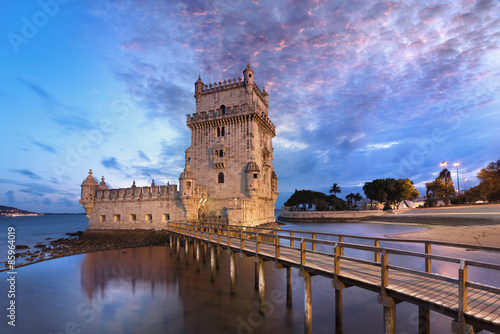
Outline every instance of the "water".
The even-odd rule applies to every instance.
[[[286,289],[285,270],[276,268],[273,262],[266,262],[266,313],[264,318],[258,312],[258,292],[254,287],[254,258],[237,258],[236,295],[231,295],[229,289],[229,260],[226,251],[221,251],[220,268],[217,272],[215,282],[211,282],[209,256],[198,273],[190,251],[189,264],[185,264],[183,251],[180,261],[170,255],[168,247],[158,246],[77,255],[39,263],[17,269],[16,282],[16,328],[8,327],[6,317],[8,302],[7,272],[0,273],[0,310],[0,333],[229,333],[303,333],[304,303],[303,279],[298,276],[298,270],[293,269],[293,307],[287,309],[285,298]],[[383,333],[382,307],[377,304],[377,294],[355,287],[344,289],[344,333]],[[315,333],[334,332],[334,293],[331,280],[315,275],[312,279],[313,307],[313,328]],[[382,237],[387,234],[408,232],[419,228],[408,226],[369,224],[288,224],[282,227],[297,231],[308,230]],[[402,302],[397,308],[397,333],[417,333],[418,311],[416,306]],[[451,333],[451,319],[432,311],[432,333]],[[461,254],[469,258],[499,263],[497,256],[482,252],[463,252]],[[68,226],[79,225],[75,216],[75,221],[61,219],[59,228],[65,232],[74,231]],[[438,269],[455,277],[456,268],[432,262]],[[499,284],[498,277],[469,273],[489,282]],[[433,253],[450,253],[450,249],[434,247]],[[407,244],[407,249],[415,249],[422,246]],[[413,265],[420,268],[421,264],[418,259]]]

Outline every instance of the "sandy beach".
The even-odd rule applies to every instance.
[[[396,238],[429,240],[458,243],[479,245],[496,247],[500,247],[500,204],[491,204],[489,205],[465,206],[442,208],[414,209],[401,214],[378,217],[370,220],[370,222],[381,223],[390,223],[420,225],[428,229],[409,233],[397,234],[389,235],[389,237]]]

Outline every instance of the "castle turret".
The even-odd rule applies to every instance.
[[[105,190],[109,189],[109,186],[106,184],[104,176],[102,176],[101,181],[99,185],[98,190]]]
[[[194,97],[196,98],[196,104],[200,104],[199,103],[201,100],[201,96],[203,88],[204,85],[202,79],[201,81],[201,76],[199,75],[198,79],[195,83],[195,93]]]
[[[194,173],[193,173],[189,162],[187,162],[184,171],[180,176],[180,195],[183,196],[193,196],[194,192],[195,184],[195,178]]]
[[[273,169],[271,176],[271,188],[273,197],[277,197],[279,193],[278,192],[278,179],[276,174]]]
[[[246,181],[246,191],[248,196],[252,197],[256,195],[257,193],[259,176],[260,172],[260,169],[254,159],[252,157],[252,160],[248,163],[245,171]]]
[[[99,186],[98,182],[94,178],[92,174],[92,169],[90,169],[88,177],[84,180],[81,186],[81,198],[79,203],[82,204],[87,214],[88,219],[95,204],[95,198],[96,192]]]
[[[263,87],[262,96],[263,94],[264,101],[266,105],[267,107],[269,102],[269,95],[265,89],[265,87]]]
[[[251,92],[253,88],[254,82],[254,77],[253,79],[254,72],[252,68],[251,68],[249,64],[247,64],[247,66],[243,72],[244,76],[244,79],[245,89],[247,93]]]

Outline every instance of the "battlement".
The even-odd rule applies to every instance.
[[[172,200],[179,195],[177,185],[161,185],[157,186],[153,186],[121,188],[113,189],[97,190],[95,198],[96,202],[114,201],[137,200],[149,200],[168,199]],[[195,189],[194,197],[204,198],[208,197],[208,186],[197,185]]]
[[[187,114],[187,126],[191,129],[202,123],[206,123],[210,126],[212,122],[216,122],[219,124],[233,122],[235,117],[251,115],[258,116],[259,120],[268,127],[271,132],[275,135],[275,125],[273,124],[265,110],[244,104],[243,105],[225,106],[225,110],[210,110],[192,114],[193,115]]]
[[[244,83],[241,78],[240,76],[238,79],[229,80],[217,83],[218,82],[211,83],[208,85],[204,85],[201,92],[203,95],[212,93],[235,88],[244,87]]]
[[[244,80],[243,82],[240,76],[238,79],[229,80],[221,82],[215,82],[208,85],[205,84],[202,88],[201,93],[203,95],[219,92],[226,90],[245,87]],[[255,91],[262,101],[266,101],[265,96],[268,93],[261,91],[257,84],[253,83],[254,92]],[[267,106],[267,101],[266,104]]]

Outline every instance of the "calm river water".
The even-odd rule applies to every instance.
[[[264,317],[258,314],[258,292],[254,287],[254,258],[237,257],[237,284],[235,296],[229,293],[229,263],[227,253],[222,251],[215,282],[210,281],[209,257],[198,273],[191,253],[189,264],[185,264],[183,252],[180,261],[170,255],[168,247],[159,246],[85,254],[52,260],[19,268],[15,277],[15,298],[9,298],[8,272],[0,272],[0,306],[1,312],[0,333],[231,333],[303,333],[304,303],[303,282],[297,270],[293,269],[293,307],[287,309],[285,298],[286,289],[285,270],[275,268],[274,263],[266,262],[266,313]],[[382,306],[377,304],[377,294],[355,287],[344,290],[344,333],[383,333]],[[329,279],[316,276],[312,278],[313,301],[313,328],[315,333],[334,332],[334,292]],[[309,230],[357,235],[381,236],[417,230],[418,227],[375,224],[338,224],[286,224],[283,228],[297,230]],[[397,308],[397,333],[417,333],[418,311],[416,306],[402,302]],[[498,256],[482,252],[451,251],[444,247],[433,247],[433,253],[499,263]],[[432,333],[451,333],[451,319],[432,311]],[[500,279],[485,271],[470,271],[469,279],[500,286]],[[442,274],[456,277],[457,267],[437,262],[432,265]],[[7,309],[10,300],[16,300],[16,327],[8,326]],[[6,227],[13,222],[1,220],[2,252],[6,253]],[[66,227],[81,224],[81,216],[66,216]],[[416,268],[423,268],[423,261],[416,260],[411,265]],[[404,249],[416,249],[422,246],[407,244]],[[402,260],[395,257],[389,261],[396,264]],[[70,227],[66,232],[75,232]],[[388,243],[380,246],[395,246]]]

